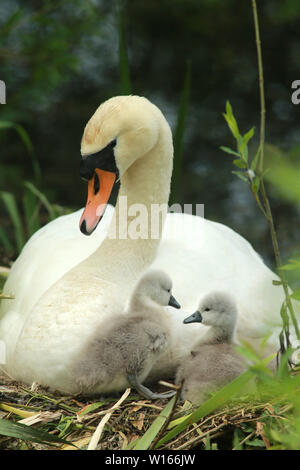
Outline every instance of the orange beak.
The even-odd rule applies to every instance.
[[[90,235],[95,230],[103,215],[109,199],[117,175],[114,173],[96,168],[93,177],[88,182],[88,196],[86,206],[79,222],[81,232],[86,235]]]

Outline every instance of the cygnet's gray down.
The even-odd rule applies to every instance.
[[[167,313],[165,307],[169,305],[177,308],[181,307],[172,295],[172,282],[167,274],[159,270],[149,270],[137,283],[130,300],[128,311],[124,314],[115,315],[105,327],[95,333],[83,350],[72,368],[72,375],[75,376],[79,391],[86,393],[105,393],[122,390],[129,385],[133,387],[145,397],[149,399],[160,398],[166,398],[173,396],[175,392],[168,392],[160,394],[154,393],[141,384],[148,375],[153,365],[168,348],[170,344],[170,331]]]
[[[200,404],[208,398],[209,393],[214,391],[223,386],[238,376],[246,370],[245,363],[235,350],[234,345],[234,339],[237,317],[237,308],[234,299],[224,292],[212,292],[203,298],[197,311],[189,317],[184,320],[184,323],[200,322],[210,327],[204,336],[193,348],[190,354],[183,362],[179,368],[176,375],[176,384],[182,384],[181,395],[182,399],[190,401],[195,404]]]

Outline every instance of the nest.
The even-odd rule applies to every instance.
[[[168,400],[149,401],[138,396],[129,390],[121,397],[105,397],[95,398],[80,396],[64,396],[51,392],[34,383],[31,387],[11,380],[4,376],[0,376],[0,418],[27,426],[64,440],[62,443],[41,443],[30,440],[0,434],[0,449],[47,449],[74,450],[91,448],[99,450],[123,450],[133,448],[138,439],[142,437],[168,404]],[[240,398],[238,402],[232,402],[223,409],[216,410],[211,414],[190,425],[168,442],[159,446],[159,449],[179,450],[204,449],[235,449],[235,435],[240,436],[238,448],[256,446],[269,449],[270,442],[264,431],[266,419],[283,420],[287,411],[286,403],[275,409],[271,403],[242,402]],[[155,449],[159,441],[177,421],[192,412],[191,403],[181,403],[177,396],[171,413],[150,444],[148,449]]]

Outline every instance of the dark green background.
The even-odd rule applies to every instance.
[[[117,26],[117,5],[122,8],[132,87],[134,94],[144,95],[160,107],[174,131],[187,62],[191,63],[192,78],[184,144],[182,173],[179,190],[181,203],[205,203],[206,217],[227,224],[246,237],[267,260],[272,264],[272,251],[267,225],[258,210],[246,185],[232,174],[232,158],[219,149],[220,145],[234,146],[223,116],[226,100],[230,100],[242,132],[256,125],[255,143],[258,139],[260,111],[255,40],[251,4],[250,0],[156,0],[122,2],[82,0],[66,1],[36,1],[0,0],[0,78],[7,84],[7,105],[0,105],[0,120],[9,120],[23,125],[31,139],[42,170],[42,180],[39,185],[50,201],[76,209],[85,204],[86,186],[79,178],[80,141],[84,125],[101,102],[114,95],[120,94],[119,48]],[[300,143],[299,121],[300,107],[291,104],[291,82],[300,78],[300,0],[258,0],[265,76],[267,116],[266,141],[284,150],[291,149]],[[0,131],[0,188],[21,196],[24,180],[33,179],[31,163],[21,140],[13,130]],[[299,206],[279,196],[274,187],[268,187],[284,258],[294,254],[299,248]],[[1,221],[7,223],[5,211],[1,206]],[[300,151],[295,158],[300,159]]]

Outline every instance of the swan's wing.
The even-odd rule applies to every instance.
[[[30,311],[34,304],[49,287],[71,269],[89,256],[98,248],[105,237],[114,211],[113,206],[108,205],[102,220],[93,234],[88,237],[82,234],[79,229],[79,222],[83,209],[55,219],[39,230],[29,239],[18,258],[13,265],[8,279],[5,285],[4,292],[12,294],[16,299],[10,301],[2,302],[0,313],[4,314],[9,310],[14,310],[23,315]]]

